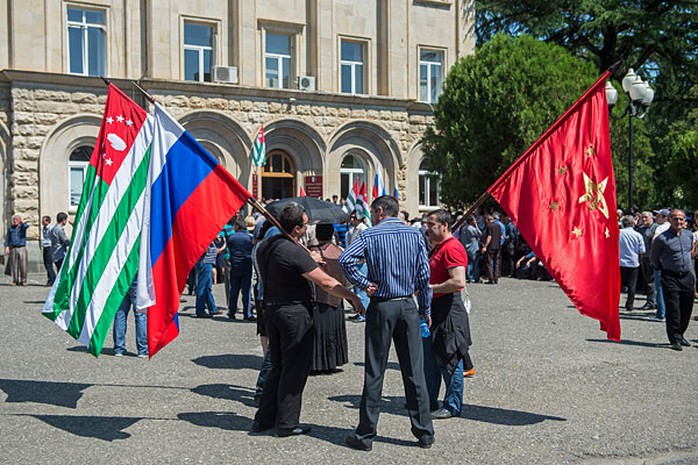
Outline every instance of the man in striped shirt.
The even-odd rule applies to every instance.
[[[429,409],[429,402],[424,373],[420,325],[420,316],[430,324],[430,305],[432,294],[429,284],[429,265],[426,248],[421,234],[397,218],[399,208],[397,200],[390,196],[381,196],[371,204],[371,220],[376,226],[366,230],[350,244],[340,257],[340,265],[350,281],[367,292],[371,299],[366,315],[365,350],[365,377],[360,409],[360,421],[355,433],[346,438],[346,444],[354,449],[370,451],[377,432],[382,387],[392,338],[395,343],[406,394],[406,404],[412,425],[412,432],[418,440],[418,447],[430,448],[434,441],[434,432]],[[367,277],[359,273],[359,264],[365,259],[368,269]],[[414,293],[417,293],[418,309],[415,304]]]

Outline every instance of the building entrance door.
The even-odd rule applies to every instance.
[[[296,196],[296,185],[295,187],[296,170],[291,158],[288,154],[282,151],[274,151],[267,155],[267,162],[263,168],[262,175],[262,197],[265,199],[280,199]]]

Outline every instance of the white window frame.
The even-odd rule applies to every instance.
[[[84,190],[84,184],[86,173],[88,168],[89,162],[79,161],[69,161],[68,166],[68,178],[69,182],[68,195],[68,203],[71,209],[79,207],[80,198],[82,195],[82,189],[81,192],[79,197],[78,195],[77,203],[73,203],[72,194],[71,196],[72,188],[72,174],[73,170],[81,170],[82,174],[82,188]]]
[[[208,22],[185,19],[182,25],[182,42],[183,46],[182,65],[183,79],[189,82],[212,82],[215,63],[215,47],[217,35],[216,25]],[[211,46],[205,46],[189,44],[186,43],[185,28],[185,24],[190,24],[204,26],[211,28],[212,44]],[[186,51],[193,51],[198,54],[199,70],[199,79],[190,81],[186,79],[186,71],[185,69],[186,63],[185,59]],[[206,81],[205,79],[204,54],[207,50],[210,54],[210,65],[209,74],[211,77],[210,81]]]
[[[295,39],[294,35],[283,32],[279,32],[271,30],[265,30],[264,57],[264,87],[268,88],[285,89],[293,89],[293,85],[295,76],[294,69],[295,63],[294,59],[295,51]],[[271,53],[267,52],[267,37],[270,35],[286,36],[289,40],[289,54],[285,54]],[[278,81],[277,86],[269,86],[267,80],[267,60],[271,59],[276,60],[276,69],[278,77]],[[283,87],[283,66],[284,60],[288,60],[289,80],[289,88]]]
[[[344,38],[340,38],[340,74],[339,72],[340,79],[340,91],[342,94],[342,84],[341,80],[342,76],[342,68],[345,66],[349,66],[351,71],[350,95],[355,95],[359,94],[362,95],[366,94],[366,85],[367,71],[366,60],[368,47],[366,41]],[[361,48],[363,61],[344,60],[341,55],[342,45],[345,42],[359,45]],[[358,65],[362,67],[361,73],[362,77],[363,89],[357,92],[356,85],[356,78],[358,74],[357,69]]]
[[[419,63],[418,82],[419,101],[427,103],[436,103],[438,100],[442,92],[442,87],[445,77],[444,73],[445,67],[445,51],[437,48],[421,47],[418,50]],[[441,84],[438,89],[432,89],[432,84],[431,82],[434,71],[438,66],[441,70]],[[422,88],[421,84],[422,78],[422,65],[427,67],[426,83],[427,87],[427,100],[422,100]],[[422,52],[433,52],[441,54],[441,62],[435,61],[422,60]],[[433,99],[432,94],[435,90],[437,93]]]
[[[421,195],[421,190],[422,178],[424,178],[426,201],[429,202],[429,200],[431,189],[431,183],[432,181],[436,182],[436,200],[434,204],[422,204],[420,197],[419,202],[419,208],[424,209],[435,208],[439,207],[440,191],[440,176],[438,173],[421,169],[418,172],[418,195]]]
[[[366,163],[364,159],[356,154],[348,153],[342,159],[342,163],[347,156],[353,157],[355,161],[363,166],[359,168],[346,168],[342,167],[340,162],[340,195],[343,199],[347,197],[350,189],[352,189],[355,179],[359,178],[359,186],[362,182],[366,182],[367,178]],[[344,175],[348,175],[348,189],[346,193],[341,192],[341,177]]]
[[[101,30],[104,35],[104,68],[100,74],[103,75],[108,75],[108,55],[107,32],[106,23],[108,25],[107,10],[98,8],[86,8],[80,5],[67,4],[65,12],[66,23],[67,57],[67,69],[69,74],[78,75],[89,76],[89,28],[95,28]],[[82,41],[81,45],[82,49],[82,72],[75,72],[71,70],[71,61],[70,52],[71,48],[70,37],[70,28],[77,28],[81,30]],[[86,11],[101,12],[104,16],[104,25],[87,22],[86,15]],[[82,12],[82,19],[80,22],[68,20],[68,9],[78,10]]]

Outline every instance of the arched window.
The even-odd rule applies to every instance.
[[[357,178],[360,186],[362,182],[366,182],[366,170],[363,161],[357,156],[351,155],[347,155],[342,161],[340,169],[340,198],[344,199],[347,197],[350,189],[353,185]]]
[[[419,204],[420,208],[435,208],[439,206],[440,188],[440,175],[432,170],[428,162],[426,160],[421,162],[419,172]]]
[[[281,199],[295,196],[295,176],[296,170],[293,161],[289,155],[282,151],[273,151],[267,155],[267,159],[262,171],[262,196],[266,199]]]
[[[85,177],[90,158],[94,148],[87,146],[80,146],[72,151],[69,160],[69,206],[78,207],[83,190]]]

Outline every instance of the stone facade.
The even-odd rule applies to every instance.
[[[388,192],[397,187],[402,205],[415,216],[419,210],[420,139],[432,115],[431,104],[419,102],[420,46],[443,51],[444,71],[460,57],[473,51],[473,2],[469,0],[205,0],[169,0],[158,3],[133,0],[96,0],[86,3],[79,1],[0,0],[0,37],[0,191],[5,225],[14,212],[22,214],[31,224],[38,225],[41,215],[70,210],[70,156],[77,147],[92,147],[97,137],[107,90],[101,78],[69,74],[67,7],[94,9],[106,12],[106,74],[124,91],[147,109],[150,104],[130,83],[135,80],[180,121],[250,191],[256,174],[260,187],[267,180],[261,170],[251,167],[250,154],[257,131],[264,124],[268,152],[284,152],[293,164],[292,183],[295,194],[309,176],[322,177],[322,196],[340,195],[340,167],[347,154],[360,161],[369,192],[377,169],[383,174]],[[189,21],[211,25],[216,31],[213,64],[237,67],[238,84],[184,81],[182,41],[183,25]],[[314,76],[317,91],[265,88],[264,38],[269,31],[289,34],[293,39],[292,76]],[[365,87],[363,95],[340,94],[340,45],[344,39],[365,44]],[[38,228],[30,228],[30,237],[38,238]],[[44,34],[35,31],[39,24]]]

